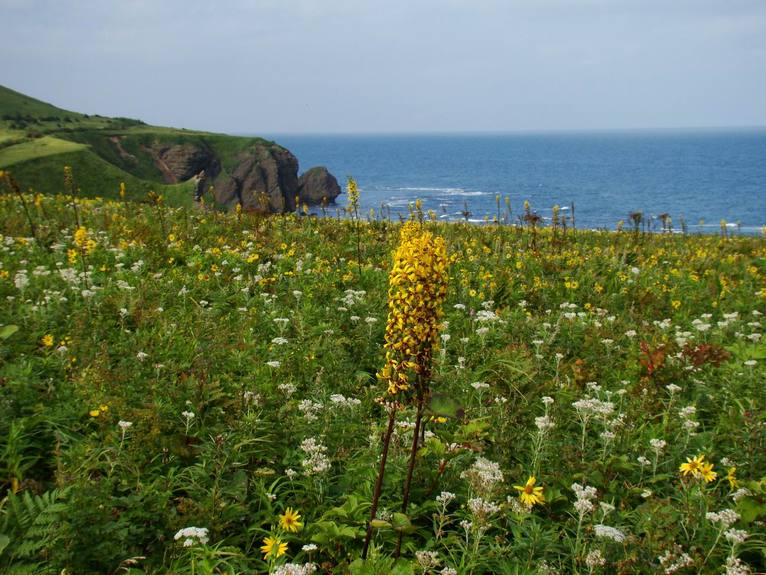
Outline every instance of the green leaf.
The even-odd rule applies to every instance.
[[[448,395],[443,393],[433,393],[430,398],[428,406],[428,410],[435,416],[448,417],[460,419],[464,418],[465,412],[464,407],[457,401]]]
[[[743,523],[747,525],[760,518],[766,517],[766,504],[757,501],[749,497],[745,497],[738,502],[737,510],[741,516]]]
[[[413,575],[414,573],[413,567],[410,562],[402,558],[397,559],[390,572],[393,575]]]
[[[0,328],[0,339],[5,340],[9,338],[19,330],[19,327],[16,325],[7,325]]]
[[[391,518],[391,522],[393,529],[397,531],[410,532],[415,531],[410,521],[408,516],[402,513],[394,513]]]
[[[0,534],[0,555],[2,554],[3,550],[7,547],[10,542],[10,538],[6,535],[2,534]]]

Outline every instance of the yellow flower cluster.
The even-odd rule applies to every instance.
[[[718,474],[713,470],[714,464],[706,461],[705,460],[705,454],[700,454],[693,458],[687,458],[687,462],[680,465],[679,470],[684,478],[690,475],[690,476],[697,479],[704,479],[705,482],[711,482],[715,480]]]
[[[347,183],[346,187],[348,196],[348,205],[347,210],[352,213],[358,209],[359,197],[360,197],[358,187],[356,182],[353,178],[349,177]]]
[[[378,377],[388,385],[388,393],[394,395],[410,388],[410,372],[427,377],[430,367],[433,348],[436,342],[443,303],[446,297],[448,280],[448,261],[444,239],[423,229],[420,223],[409,221],[402,227],[400,238],[400,243],[394,254],[393,266],[389,276],[388,315],[385,339],[386,362]]]
[[[74,233],[73,239],[76,245],[81,248],[85,248],[88,238],[88,233],[85,227],[80,226]]]

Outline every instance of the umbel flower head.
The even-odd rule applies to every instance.
[[[393,256],[393,264],[389,277],[388,306],[389,310],[385,338],[386,362],[378,377],[388,385],[388,394],[395,395],[409,389],[411,384],[410,377],[412,373],[425,378],[429,377],[433,349],[436,344],[443,303],[446,297],[448,278],[448,261],[444,239],[425,230],[419,222],[410,221],[402,226],[399,245]]]

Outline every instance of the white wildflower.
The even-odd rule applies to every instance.
[[[613,527],[601,524],[597,524],[594,526],[594,530],[596,537],[610,539],[616,542],[620,543],[624,541],[626,537],[623,532]]]

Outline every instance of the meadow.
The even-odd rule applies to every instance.
[[[2,573],[195,573],[359,574],[754,573],[766,570],[766,345],[762,338],[766,309],[766,242],[763,236],[644,233],[637,228],[611,232],[541,225],[529,207],[516,225],[439,223],[413,205],[410,225],[353,212],[347,219],[279,216],[167,206],[157,194],[139,202],[92,198],[15,192],[6,174],[0,206],[0,567]],[[427,363],[401,368],[418,376],[417,397],[391,385],[388,371],[395,343],[401,276],[417,276],[422,253],[406,249],[412,237],[444,247],[418,277],[430,306]],[[385,446],[387,459],[375,518],[368,521]]]

